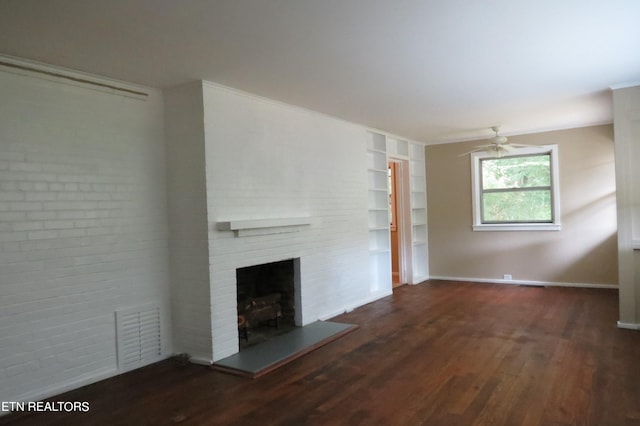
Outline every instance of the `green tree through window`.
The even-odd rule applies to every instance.
[[[545,153],[498,158],[484,158],[480,160],[481,174],[481,223],[486,224],[515,223],[553,223],[551,160],[551,153]]]

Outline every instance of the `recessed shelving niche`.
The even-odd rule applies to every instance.
[[[428,261],[426,192],[424,147],[419,144],[373,132],[371,132],[367,143],[368,175],[368,185],[369,249],[371,292],[390,292],[392,287],[391,258],[391,239],[390,234],[388,162],[390,156],[395,160],[405,160],[409,165],[409,193],[408,202],[410,226],[411,231],[407,237],[410,241],[407,265],[408,282],[415,284],[428,279]]]

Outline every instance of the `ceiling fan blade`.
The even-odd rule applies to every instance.
[[[514,147],[521,148],[540,148],[540,146],[538,145],[519,144],[515,143],[512,143],[508,145],[510,145]]]
[[[475,147],[477,148],[459,155],[457,156],[461,157],[472,154],[478,152],[484,152],[488,154],[491,153],[499,154],[502,150],[503,151],[507,152],[507,150],[503,148],[503,145],[497,144],[489,144],[485,145],[481,145]]]
[[[463,157],[472,154],[476,152],[482,152],[487,150],[481,147],[476,149],[457,155],[459,156],[457,157]]]
[[[518,143],[512,144],[508,142],[508,138],[499,134],[500,126],[494,126],[490,128],[495,132],[494,136],[486,140],[487,144],[476,146],[474,150],[458,155],[460,157],[472,154],[478,152],[485,152],[489,155],[492,155],[496,157],[500,157],[504,154],[513,154],[519,148],[534,148],[539,146],[534,145],[516,144]]]

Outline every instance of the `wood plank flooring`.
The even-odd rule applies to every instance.
[[[214,425],[603,425],[640,425],[640,332],[617,329],[617,291],[611,290],[523,287],[507,285],[433,281],[415,286],[404,286],[394,290],[394,295],[333,319],[337,321],[360,325],[358,330],[256,380],[227,375],[198,365],[183,366],[169,360],[52,398],[58,401],[89,401],[90,412],[77,414],[22,414],[0,417],[0,423],[23,425],[147,425],[177,424]]]

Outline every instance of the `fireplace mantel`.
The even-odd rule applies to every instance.
[[[218,231],[233,231],[237,237],[259,235],[275,234],[299,231],[303,227],[311,225],[311,217],[288,217],[284,218],[252,219],[225,221],[220,221],[216,223]]]

